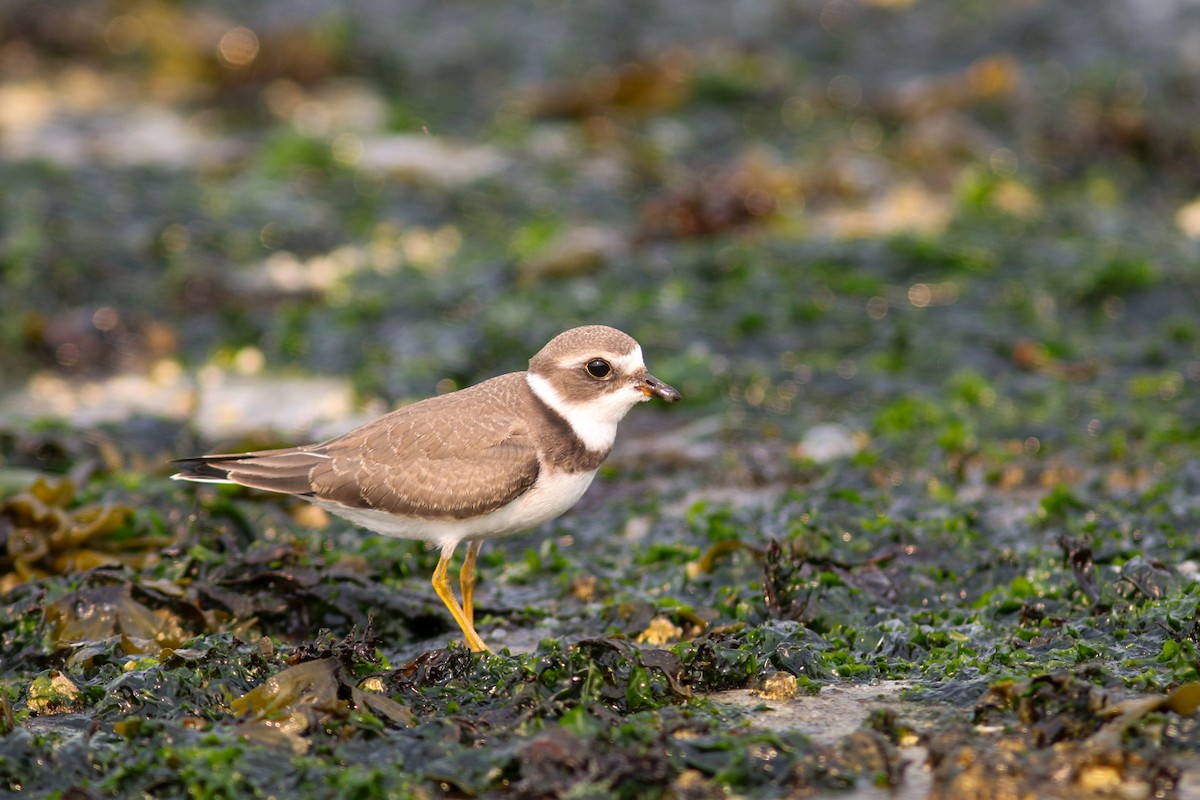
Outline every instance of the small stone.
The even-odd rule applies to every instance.
[[[360,688],[366,691],[381,693],[385,692],[386,688],[381,677],[377,676],[369,676],[360,683]]]
[[[798,683],[795,676],[787,672],[775,671],[763,676],[754,692],[766,699],[773,700],[791,700],[798,692]]]
[[[663,645],[680,639],[683,634],[683,630],[668,618],[660,615],[653,618],[645,629],[636,638],[636,642],[653,645]]]
[[[305,503],[294,508],[292,512],[292,518],[299,525],[316,530],[324,530],[330,524],[330,516],[323,508],[309,503]]]
[[[818,464],[824,464],[835,460],[852,456],[862,450],[866,443],[866,436],[857,434],[845,426],[837,423],[815,425],[807,431],[798,446],[799,455]]]
[[[574,578],[572,589],[572,595],[579,600],[586,602],[591,602],[596,598],[601,584],[595,575],[587,574],[580,574]]]
[[[360,140],[361,149],[354,163],[359,170],[370,173],[382,173],[434,186],[453,188],[491,177],[501,172],[508,164],[508,160],[497,149],[486,146],[471,146],[448,141],[424,134],[390,134],[364,137]]]
[[[617,230],[595,226],[583,226],[569,229],[554,237],[536,254],[521,265],[521,280],[527,282],[534,282],[547,278],[556,278],[584,274],[599,270],[622,256],[627,248],[625,237]]]
[[[79,690],[76,684],[60,672],[55,671],[47,675],[42,675],[34,679],[30,686],[27,706],[30,711],[36,714],[56,714],[70,711],[78,697]]]

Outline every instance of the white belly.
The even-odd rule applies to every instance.
[[[376,510],[351,507],[325,501],[314,501],[318,505],[335,514],[377,533],[396,537],[422,540],[445,548],[466,540],[477,540],[505,536],[535,527],[558,517],[578,502],[597,473],[593,471],[578,473],[542,473],[533,487],[508,505],[481,516],[458,520],[403,517]]]

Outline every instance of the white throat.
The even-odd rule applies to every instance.
[[[565,400],[544,376],[527,371],[526,380],[530,388],[539,399],[564,418],[588,450],[597,452],[609,450],[614,443],[617,425],[634,405],[647,398],[640,393],[617,391],[604,393],[589,401],[582,403],[571,403]]]

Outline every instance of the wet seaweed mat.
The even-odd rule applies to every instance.
[[[1093,0],[1084,16],[1070,3],[831,1],[444,4],[161,2],[7,5],[0,19],[0,795],[71,797],[904,797],[1200,797],[1196,696],[1200,675],[1200,230],[1196,8]],[[554,525],[485,548],[475,621],[497,656],[465,653],[427,582],[437,557],[418,544],[368,535],[307,505],[222,487],[189,492],[165,479],[171,457],[284,446],[337,434],[396,405],[515,369],[555,332],[592,321],[627,329],[688,402],[672,415],[631,418],[586,498]]]
[[[37,715],[13,729],[11,712],[0,756],[7,787],[35,793],[86,785],[103,797],[142,788],[160,796],[231,796],[285,786],[307,791],[420,793],[421,785],[473,795],[498,789],[529,796],[561,796],[585,784],[598,793],[626,796],[712,782],[752,792],[796,786],[846,787],[857,777],[883,775],[896,764],[893,749],[881,735],[869,736],[874,754],[863,758],[852,741],[820,746],[797,734],[764,732],[745,726],[744,714],[717,711],[693,698],[693,689],[729,679],[715,674],[711,652],[639,650],[618,639],[589,640],[568,648],[550,645],[524,656],[473,656],[460,648],[432,652],[396,670],[382,670],[373,642],[363,639],[325,640],[296,654],[290,667],[275,655],[226,635],[163,654],[160,662],[128,671],[108,662],[82,687],[53,672],[30,688],[27,709]]]
[[[1174,788],[1189,772],[1197,673],[1194,655],[1197,589],[1165,565],[1121,555],[1125,540],[1094,538],[1090,549],[1066,537],[1020,554],[997,540],[980,560],[981,541],[962,532],[987,524],[988,504],[934,502],[906,510],[888,490],[847,490],[870,469],[848,468],[762,510],[692,506],[686,540],[630,553],[614,543],[586,571],[549,547],[521,568],[561,577],[539,604],[558,610],[567,640],[600,622],[622,637],[546,642],[529,654],[474,657],[463,649],[431,650],[394,669],[383,653],[396,650],[372,632],[281,645],[261,634],[344,617],[367,626],[382,602],[396,595],[385,574],[324,565],[319,539],[264,544],[226,498],[214,496],[215,527],[192,534],[223,544],[221,553],[185,543],[152,566],[106,565],[78,574],[69,586],[41,579],[11,588],[0,640],[8,675],[0,769],[9,787],[37,791],[87,787],[105,797],[151,788],[158,797],[359,787],[366,793],[436,788],[473,795],[504,791],[551,797],[581,786],[623,796],[731,788],[753,796],[902,782],[915,766],[903,748],[926,747],[934,789],[947,797],[991,782],[994,771],[1012,774],[1007,787],[1057,785],[1065,797],[1081,790]],[[824,684],[883,679],[908,679],[913,699],[834,741],[756,726],[754,706],[734,708],[705,699],[714,692],[751,687],[766,705],[799,704]],[[1137,496],[1105,507],[1060,489],[1042,499],[1047,525],[1075,532],[1091,524],[1099,507],[1115,530],[1129,530],[1156,498],[1170,497],[1177,475]],[[392,601],[395,616],[384,629],[395,639],[414,636],[429,608]],[[1009,675],[1083,667],[1086,673],[1023,682]],[[1,515],[26,526],[28,500],[17,494]],[[1005,759],[989,757],[994,736],[1004,741]],[[944,709],[932,720],[918,710],[930,702]],[[973,725],[952,708],[975,705]],[[873,526],[874,538],[842,536]],[[511,613],[498,606],[488,612],[492,621]],[[764,548],[751,541],[771,533]]]

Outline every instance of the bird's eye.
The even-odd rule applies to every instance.
[[[602,359],[593,359],[586,364],[585,368],[588,374],[594,378],[602,379],[610,375],[612,369],[609,363]]]

